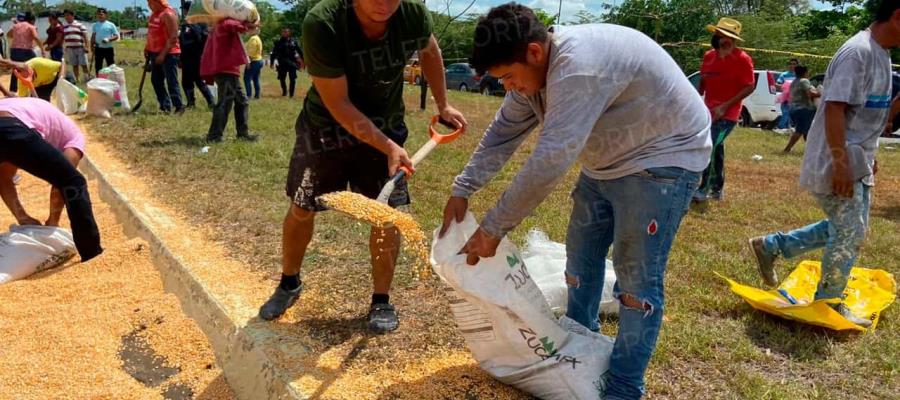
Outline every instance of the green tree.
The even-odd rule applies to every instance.
[[[574,15],[574,21],[567,24],[576,25],[585,24],[598,23],[602,21],[602,18],[597,16],[586,10],[581,10]]]
[[[279,33],[282,27],[287,27],[293,31],[295,38],[299,38],[302,33],[302,22],[306,15],[312,8],[322,0],[283,0],[282,2],[293,6],[291,8],[283,12],[278,22],[280,26],[276,26]]]
[[[283,24],[283,15],[272,4],[264,0],[262,0],[255,3],[260,16],[261,26],[259,35],[264,45],[264,50],[271,50],[272,44],[280,34],[280,31]]]
[[[3,19],[13,18],[19,12],[29,11],[36,15],[42,14],[49,10],[46,0],[5,0],[0,7],[4,11],[0,15]]]
[[[533,10],[536,16],[544,25],[549,26],[556,24],[558,14],[550,14],[544,10],[538,8]]]

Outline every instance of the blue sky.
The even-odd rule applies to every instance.
[[[562,16],[564,21],[573,17],[579,10],[586,10],[596,15],[602,14],[603,3],[616,3],[622,0],[562,0]],[[426,0],[427,6],[434,11],[446,13],[446,2],[450,1],[450,15],[458,15],[472,0]],[[141,5],[146,8],[146,0],[87,0],[95,5],[120,10],[133,4]],[[516,0],[519,2],[533,8],[541,8],[555,15],[559,7],[559,0]],[[512,0],[476,0],[474,5],[467,12],[484,13],[493,6],[505,3]],[[826,8],[825,4],[818,0],[811,0],[812,7],[817,9]],[[284,4],[276,0],[269,0],[279,8],[287,8]],[[181,0],[168,0],[177,8]]]

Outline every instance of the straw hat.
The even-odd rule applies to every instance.
[[[739,41],[744,41],[740,36],[742,26],[740,22],[732,18],[722,17],[716,25],[707,25],[707,30],[712,33],[718,32],[723,35],[730,37]]]

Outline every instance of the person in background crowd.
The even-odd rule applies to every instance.
[[[785,83],[787,81],[793,81],[797,76],[795,68],[799,65],[799,61],[795,58],[791,58],[789,61],[788,70],[780,73],[776,79],[776,83],[779,84]]]
[[[178,67],[181,50],[178,39],[179,34],[178,15],[166,0],[148,0],[148,5],[152,12],[148,20],[148,30],[146,43],[144,51],[148,61],[151,65],[151,80],[161,112],[168,113],[173,111],[180,115],[184,110],[178,80]]]
[[[796,126],[795,130],[790,139],[783,152],[788,154],[801,136],[806,141],[809,130],[816,112],[815,98],[820,97],[820,93],[815,89],[807,78],[808,72],[808,68],[802,65],[798,65],[795,69],[796,78],[792,83],[789,90],[791,105],[791,116]]]
[[[790,104],[791,100],[790,87],[794,80],[787,80],[780,84],[779,90],[775,101],[781,110],[782,114],[779,118],[778,126],[781,126],[782,122],[787,121],[788,128],[783,129],[777,127],[772,131],[781,134],[790,134],[793,132],[790,126],[792,122],[789,114],[786,119],[784,113],[790,112]]]
[[[284,27],[281,32],[281,37],[275,43],[270,58],[270,65],[273,69],[277,67],[277,75],[280,82],[283,97],[289,95],[293,99],[295,92],[297,69],[304,69],[303,53],[300,47],[292,36],[292,32],[290,28]],[[285,79],[290,78],[290,83],[289,88],[286,84]]]
[[[782,133],[786,133],[790,130],[792,123],[791,116],[789,92],[782,90],[777,102],[780,104],[781,111],[776,132]],[[788,71],[783,72],[776,78],[776,84],[789,87],[791,83],[796,77],[796,73],[795,69],[799,63],[798,59],[792,58],[789,62],[789,67]]]
[[[57,84],[60,77],[64,79],[65,73],[65,69],[62,62],[56,61],[41,57],[35,57],[23,63],[4,59],[0,59],[0,66],[14,70],[24,77],[30,77],[36,96],[48,102],[51,102],[51,95]],[[26,83],[20,80],[18,83],[17,97],[25,97],[30,95],[30,89]],[[12,93],[4,92],[5,97],[13,97]],[[0,87],[0,90],[5,90],[5,88]]]
[[[208,35],[207,25],[200,23],[191,23],[186,19],[192,5],[193,1],[183,1],[182,6],[182,21],[179,31],[179,42],[182,52],[180,63],[182,71],[182,84],[188,108],[194,108],[196,103],[194,87],[200,92],[210,109],[214,107],[214,100],[210,89],[200,77],[201,60]]]
[[[79,70],[84,71],[85,81],[89,80],[88,62],[87,58],[88,44],[88,39],[86,33],[86,29],[83,24],[75,19],[74,11],[65,9],[64,14],[66,22],[64,26],[64,54],[66,62],[72,69],[76,84],[79,80]]]
[[[104,8],[98,8],[96,14],[97,22],[93,23],[91,39],[90,41],[94,50],[94,65],[95,75],[99,75],[99,71],[103,68],[104,63],[108,66],[115,64],[115,54],[113,46],[113,42],[118,41],[120,38],[118,29],[116,25],[107,19],[107,10]]]
[[[62,61],[64,53],[63,49],[64,29],[59,19],[60,13],[54,11],[50,13],[48,18],[49,26],[46,31],[47,37],[45,44],[45,50],[49,51],[51,59],[55,61]]]
[[[258,28],[258,23],[243,22],[230,18],[226,18],[216,23],[206,44],[201,62],[201,77],[206,81],[214,79],[218,89],[218,97],[213,112],[213,116],[206,139],[209,142],[221,142],[227,123],[228,116],[233,105],[238,140],[255,141],[259,138],[249,132],[248,121],[249,106],[247,96],[242,92],[240,79],[242,66],[247,63],[248,58],[239,34]]]
[[[11,41],[10,60],[15,61],[24,62],[36,57],[34,50],[35,44],[40,48],[43,55],[43,49],[34,23],[35,19],[34,15],[30,12],[17,14],[16,22],[7,34]],[[18,83],[14,76],[10,76],[10,91],[16,91]]]
[[[90,260],[103,252],[100,241],[100,233],[94,218],[86,179],[74,167],[84,155],[85,143],[84,136],[77,124],[51,104],[43,100],[29,97],[0,98],[0,196],[21,225],[42,225],[26,212],[19,201],[13,180],[17,169],[21,169],[53,185],[50,215],[45,224],[53,226],[57,225],[64,205],[69,219],[76,248],[80,255],[82,262]]]
[[[246,52],[249,58],[250,62],[246,67],[244,71],[244,82],[246,93],[248,98],[259,99],[261,95],[260,74],[264,65],[263,54],[263,47],[262,42],[257,33],[255,33],[246,41]],[[253,89],[257,90],[254,95]]]
[[[742,106],[742,100],[753,92],[755,85],[753,61],[749,55],[736,46],[736,41],[743,41],[740,36],[742,26],[739,21],[729,18],[721,18],[716,25],[708,25],[707,30],[713,33],[711,50],[707,51],[703,59],[700,70],[701,79],[699,89],[712,116],[712,125],[711,132],[713,144],[712,156],[709,165],[702,175],[702,182],[693,199],[698,202],[703,202],[709,199],[719,200],[723,198],[725,178],[724,174],[725,158],[724,142],[739,120]]]
[[[891,49],[900,46],[900,0],[876,0],[870,3],[875,20],[870,26],[845,42],[832,59],[826,71],[821,105],[812,122],[799,178],[801,187],[810,191],[827,218],[789,232],[779,232],[750,239],[749,243],[764,284],[774,287],[779,283],[774,264],[779,256],[790,258],[823,248],[820,277],[814,300],[826,302],[847,320],[861,327],[869,327],[873,323],[868,317],[855,314],[842,300],[851,272],[866,238],[872,189],[878,169],[876,158],[879,136],[900,108],[900,99],[891,100]],[[806,86],[798,86],[795,94]]]

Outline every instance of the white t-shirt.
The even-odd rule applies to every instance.
[[[891,104],[891,64],[890,53],[874,40],[866,29],[848,40],[838,51],[827,68],[824,83],[823,104],[829,101],[847,103],[845,140],[853,178],[870,186],[874,185],[873,167],[879,138],[885,127],[889,116]],[[825,131],[825,105],[818,109],[810,129],[800,176],[800,185],[814,193],[832,194],[832,155],[827,143]]]

